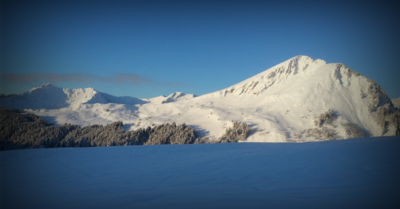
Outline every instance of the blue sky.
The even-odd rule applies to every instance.
[[[321,1],[150,1],[32,1],[4,0],[2,7],[2,37],[0,93],[20,93],[47,82],[65,88],[75,88],[92,87],[97,90],[118,96],[133,96],[141,98],[149,98],[161,95],[168,95],[177,91],[201,95],[228,87],[248,78],[297,55],[306,55],[316,59],[322,59],[330,63],[342,63],[375,81],[384,88],[389,97],[394,98],[400,97],[400,72],[398,65],[400,43],[397,37],[400,37],[397,5],[380,1],[379,4],[366,1],[333,1],[329,3]]]

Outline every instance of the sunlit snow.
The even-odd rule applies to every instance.
[[[253,130],[246,142],[303,142],[324,140],[317,135],[307,134],[315,130],[314,119],[331,108],[338,117],[328,128],[335,132],[335,138],[340,139],[352,138],[346,135],[344,124],[352,123],[368,136],[382,136],[382,128],[378,125],[375,111],[370,111],[371,106],[375,104],[378,98],[377,108],[391,108],[387,96],[382,91],[375,96],[369,92],[373,86],[373,81],[348,68],[342,64],[334,63],[328,64],[324,61],[319,59],[315,60],[306,56],[296,56],[239,83],[225,89],[197,97],[192,94],[174,93],[166,97],[162,96],[148,99],[140,99],[132,97],[117,97],[88,88],[84,89],[64,89],[48,84],[35,88],[30,91],[17,95],[0,98],[0,105],[12,108],[21,108],[40,116],[49,121],[59,125],[66,123],[84,126],[96,124],[106,125],[116,121],[122,121],[125,125],[126,130],[133,130],[159,124],[176,122],[178,124],[185,123],[194,128],[200,133],[211,139],[220,137],[228,127],[232,127],[232,121],[246,122]],[[394,136],[397,128],[389,124],[383,136]]]

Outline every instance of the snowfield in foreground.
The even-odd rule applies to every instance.
[[[2,185],[0,197],[2,208],[400,208],[399,190],[400,186],[400,136],[394,137],[379,137],[304,143],[248,143],[181,145],[135,146],[81,148],[61,148],[16,150],[0,152],[0,170]]]

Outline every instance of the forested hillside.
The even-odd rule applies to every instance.
[[[0,109],[0,150],[31,148],[73,147],[117,146],[134,145],[178,144],[209,143],[209,141],[202,137],[191,127],[183,123],[179,125],[167,123],[151,127],[143,128],[133,131],[125,131],[123,128],[123,123],[119,121],[106,125],[93,125],[84,127],[80,127],[76,125],[66,124],[59,126],[55,126],[36,115],[29,113],[25,114],[19,110],[2,107]],[[211,141],[214,143],[225,142],[236,142],[241,139],[244,140],[248,136],[249,128],[244,122],[242,124],[235,122],[233,128],[229,128],[224,136],[219,139]]]

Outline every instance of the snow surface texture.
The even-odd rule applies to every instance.
[[[0,205],[4,208],[145,208],[322,208],[400,208],[399,190],[400,184],[400,155],[398,151],[400,146],[400,137],[380,137],[306,143],[246,143],[183,145],[137,146],[79,148],[60,148],[13,150],[0,152],[0,178],[2,182]]]
[[[0,105],[12,108],[21,108],[40,116],[47,120],[56,124],[68,123],[84,126],[95,124],[105,125],[117,121],[122,121],[125,125],[126,130],[133,130],[159,124],[176,122],[178,124],[185,123],[194,128],[206,138],[211,140],[222,136],[227,128],[232,127],[234,121],[246,122],[253,129],[246,142],[301,142],[352,138],[356,136],[391,136],[400,133],[399,123],[395,116],[390,116],[396,111],[391,101],[380,86],[373,81],[348,68],[342,64],[327,64],[322,60],[315,60],[306,56],[296,56],[244,81],[223,90],[197,97],[191,94],[175,93],[167,97],[163,96],[147,99],[140,99],[132,97],[115,97],[104,93],[98,92],[91,88],[81,89],[63,89],[47,84],[18,95],[0,97]],[[321,126],[314,121],[323,119],[325,114],[329,110],[333,110],[334,120],[320,121]],[[386,115],[378,115],[379,109],[387,109],[380,111]]]

